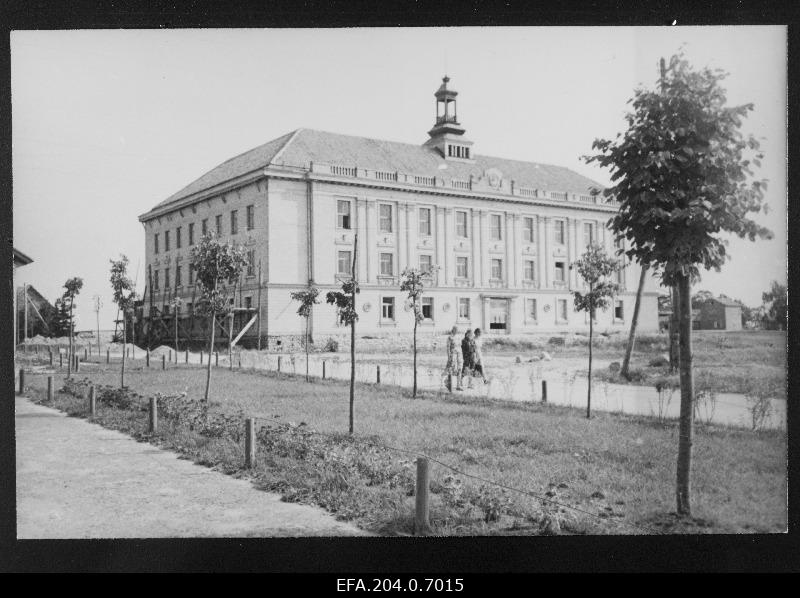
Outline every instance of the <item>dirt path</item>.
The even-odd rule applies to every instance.
[[[367,534],[314,507],[281,502],[278,495],[257,490],[248,481],[237,479],[178,458],[175,454],[135,440],[125,435],[35,404],[24,398],[17,398],[15,403],[16,417],[16,461],[17,537],[21,539],[66,538],[232,537],[321,536],[350,536]]]

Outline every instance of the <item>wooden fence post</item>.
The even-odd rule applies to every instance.
[[[149,346],[146,350],[146,367],[149,368],[150,366],[150,351]]]
[[[19,389],[18,394],[21,395],[24,393],[25,383],[25,373],[24,369],[21,368],[19,371]]]
[[[165,370],[166,368],[166,355],[162,354],[162,370]]]
[[[546,380],[542,380],[542,402],[545,403],[547,402],[547,382]]]
[[[84,361],[87,361],[88,359],[88,349],[85,348],[84,351]]]
[[[219,363],[219,355],[218,351],[215,351],[215,367],[218,367]]]
[[[185,351],[185,363],[188,364],[189,362],[189,352],[188,347]]]
[[[376,384],[380,384],[381,382],[381,376],[380,365],[377,365],[376,368]]]
[[[107,348],[107,358],[106,363],[109,364],[110,362],[110,350],[111,349]]]
[[[322,362],[322,378],[323,380],[326,379],[326,362],[324,359]]]
[[[96,414],[96,390],[94,385],[91,385],[89,389],[89,407],[90,415],[94,417]]]
[[[74,372],[76,373],[80,372],[80,362],[81,362],[79,354],[75,354],[74,359]]]
[[[278,356],[277,367],[277,371],[279,372],[281,371],[281,367],[282,357],[280,356]]]
[[[157,431],[158,423],[158,419],[157,410],[158,406],[156,397],[151,397],[150,400],[149,423],[149,428],[151,433],[155,433]]]
[[[51,403],[54,399],[54,383],[53,376],[47,376],[47,398]]]
[[[54,365],[54,358],[52,349],[50,349],[49,352],[49,365],[52,366]]]
[[[168,353],[169,358],[169,362],[172,363],[172,350],[170,349]]]
[[[253,468],[255,464],[255,449],[256,445],[255,440],[255,422],[254,418],[247,418],[245,424],[245,468]]]
[[[202,366],[203,362],[203,351],[201,348],[200,353],[200,363]]]
[[[242,366],[241,359],[241,351],[237,353],[238,359],[238,367],[240,370]]]
[[[59,368],[63,368],[63,352],[62,354],[60,348],[59,350]]]
[[[417,457],[417,464],[416,491],[416,499],[415,522],[414,531],[415,535],[425,535],[430,532],[429,514],[430,510],[429,497],[429,490],[430,484],[428,459],[424,457]]]

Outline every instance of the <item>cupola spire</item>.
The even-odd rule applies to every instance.
[[[471,150],[472,142],[463,138],[465,130],[459,123],[457,113],[457,98],[458,92],[447,86],[451,79],[445,75],[439,88],[435,93],[436,103],[436,109],[435,124],[428,133],[430,138],[425,142],[425,146],[437,149],[443,158],[452,158],[464,160],[471,160]]]

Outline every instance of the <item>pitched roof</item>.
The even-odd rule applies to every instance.
[[[353,166],[377,170],[398,171],[420,175],[468,180],[471,174],[480,178],[488,168],[500,169],[504,178],[513,179],[518,186],[548,190],[587,194],[591,188],[603,189],[602,185],[565,167],[478,155],[473,156],[475,162],[458,162],[446,160],[435,150],[425,146],[305,129],[298,129],[228,160],[205,174],[156,206],[158,208],[234,178],[273,164],[309,168],[311,162]]]
[[[723,305],[727,307],[741,307],[741,303],[738,302],[727,297],[721,297],[723,296],[719,297],[711,298],[710,300],[714,301]]]

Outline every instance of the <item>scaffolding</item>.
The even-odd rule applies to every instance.
[[[195,301],[198,294],[197,283],[191,285],[191,309],[181,314],[180,309],[178,287],[164,289],[158,302],[152,282],[152,267],[148,265],[147,279],[142,301],[138,302],[135,310],[134,325],[135,334],[147,347],[152,348],[162,345],[174,346],[177,340],[179,348],[201,348],[208,342],[208,328],[209,318],[195,315]],[[257,297],[256,306],[243,307],[242,282],[241,276],[234,286],[229,313],[214,316],[215,334],[215,346],[232,346],[240,345],[261,349],[261,292],[262,284],[261,269],[259,265]],[[148,307],[145,313],[145,301]]]

